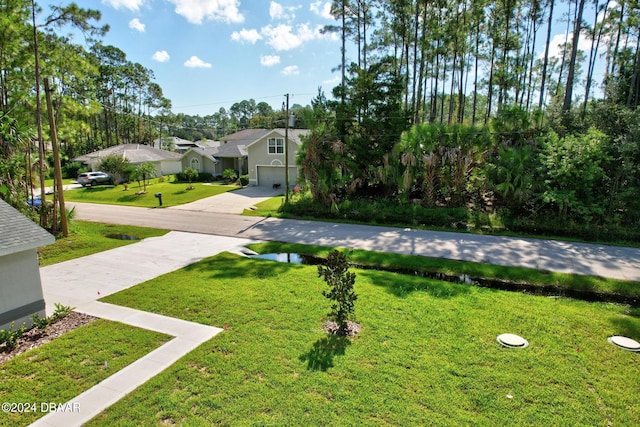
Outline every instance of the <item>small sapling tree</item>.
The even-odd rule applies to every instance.
[[[357,299],[357,296],[353,290],[356,274],[348,271],[348,263],[345,255],[341,251],[333,250],[329,255],[325,266],[322,265],[318,266],[318,274],[330,288],[328,291],[323,291],[323,295],[327,298],[333,301],[329,317],[337,323],[338,328],[337,332],[342,335],[350,335],[349,324],[349,318],[353,316],[354,312],[354,303]]]

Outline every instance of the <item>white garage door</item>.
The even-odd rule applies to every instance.
[[[271,187],[275,184],[279,184],[284,188],[285,180],[285,171],[284,166],[258,166],[257,171],[258,185]],[[297,168],[294,166],[289,166],[289,181],[290,185],[296,184],[297,176]]]

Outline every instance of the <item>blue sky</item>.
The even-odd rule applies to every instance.
[[[335,35],[321,34],[319,30],[325,25],[335,23],[327,11],[331,2],[327,1],[212,0],[75,0],[80,7],[100,10],[102,14],[101,24],[108,24],[111,28],[102,43],[118,47],[125,52],[129,61],[139,63],[154,71],[157,83],[163,88],[164,96],[172,100],[172,112],[203,115],[215,113],[222,107],[228,109],[233,103],[252,98],[259,102],[267,102],[275,108],[280,108],[287,92],[291,94],[290,104],[308,105],[320,85],[328,96],[338,81],[339,73],[330,71],[340,63],[340,43]]]
[[[81,7],[97,9],[102,12],[101,24],[109,24],[111,29],[102,42],[117,47],[125,52],[129,61],[136,62],[154,71],[157,83],[163,88],[164,96],[172,100],[172,112],[203,116],[216,112],[222,107],[228,109],[233,103],[252,98],[259,102],[267,102],[274,108],[281,108],[285,93],[291,94],[290,104],[308,105],[320,86],[328,97],[339,81],[339,72],[331,72],[340,64],[340,41],[336,34],[320,34],[320,28],[336,22],[329,14],[330,0],[75,0]],[[559,54],[557,43],[564,42],[564,24],[560,22],[563,11],[555,11],[554,40],[551,56]],[[579,47],[588,51],[589,43],[583,35]],[[545,35],[541,34],[538,39],[540,58]],[[591,21],[593,11],[585,12],[585,19]]]

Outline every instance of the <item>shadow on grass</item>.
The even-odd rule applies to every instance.
[[[626,316],[618,316],[613,319],[612,323],[616,329],[615,334],[628,337],[640,342],[640,320],[638,317]]]
[[[293,268],[303,268],[299,265],[289,264],[266,260],[252,259],[226,252],[184,267],[185,271],[197,271],[211,274],[210,278],[220,279],[245,277],[249,279],[252,278],[266,278],[278,275],[286,272]]]
[[[328,336],[320,339],[314,343],[310,351],[300,356],[299,360],[303,362],[307,362],[307,369],[315,371],[325,371],[334,366],[333,361],[334,357],[344,355],[347,347],[351,344],[350,340],[345,336],[333,335],[328,335]]]
[[[397,297],[404,298],[414,292],[424,292],[434,297],[441,298],[452,298],[470,293],[470,289],[469,285],[451,283],[439,280],[427,278],[387,272],[371,270],[358,270],[357,275],[367,276],[374,285],[382,287],[391,294]]]

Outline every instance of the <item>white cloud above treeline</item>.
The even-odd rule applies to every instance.
[[[262,39],[262,37],[257,30],[253,29],[249,30],[243,28],[242,30],[234,32],[231,35],[232,40],[242,42],[246,42],[251,44],[255,44],[258,40]]]
[[[300,73],[299,68],[297,65],[291,65],[293,66],[289,66],[285,67],[282,71],[282,74],[286,76],[293,75],[297,75]]]
[[[274,1],[271,1],[269,9],[269,12],[271,19],[291,20],[295,19],[295,11],[300,7],[290,6],[286,7]]]
[[[207,63],[201,59],[196,56],[191,56],[184,64],[185,67],[192,68],[210,68],[213,66],[209,63]]]
[[[335,19],[331,13],[331,2],[327,1],[325,2],[317,1],[310,4],[310,10],[317,15],[326,19]]]
[[[144,24],[137,18],[133,18],[129,23],[129,28],[133,29],[140,32],[145,32],[145,24]]]
[[[170,0],[175,6],[175,12],[180,15],[186,18],[189,23],[200,24],[205,20],[219,21],[229,23],[240,23],[244,22],[244,17],[238,8],[239,4],[239,0]]]
[[[109,5],[116,9],[127,9],[135,11],[139,10],[142,5],[147,1],[145,0],[102,0],[102,3]]]
[[[260,61],[261,65],[269,67],[269,66],[273,66],[279,64],[280,62],[280,56],[276,55],[265,55],[260,57]]]
[[[156,51],[151,58],[158,62],[168,62],[170,59],[170,55],[164,50],[160,51]]]

